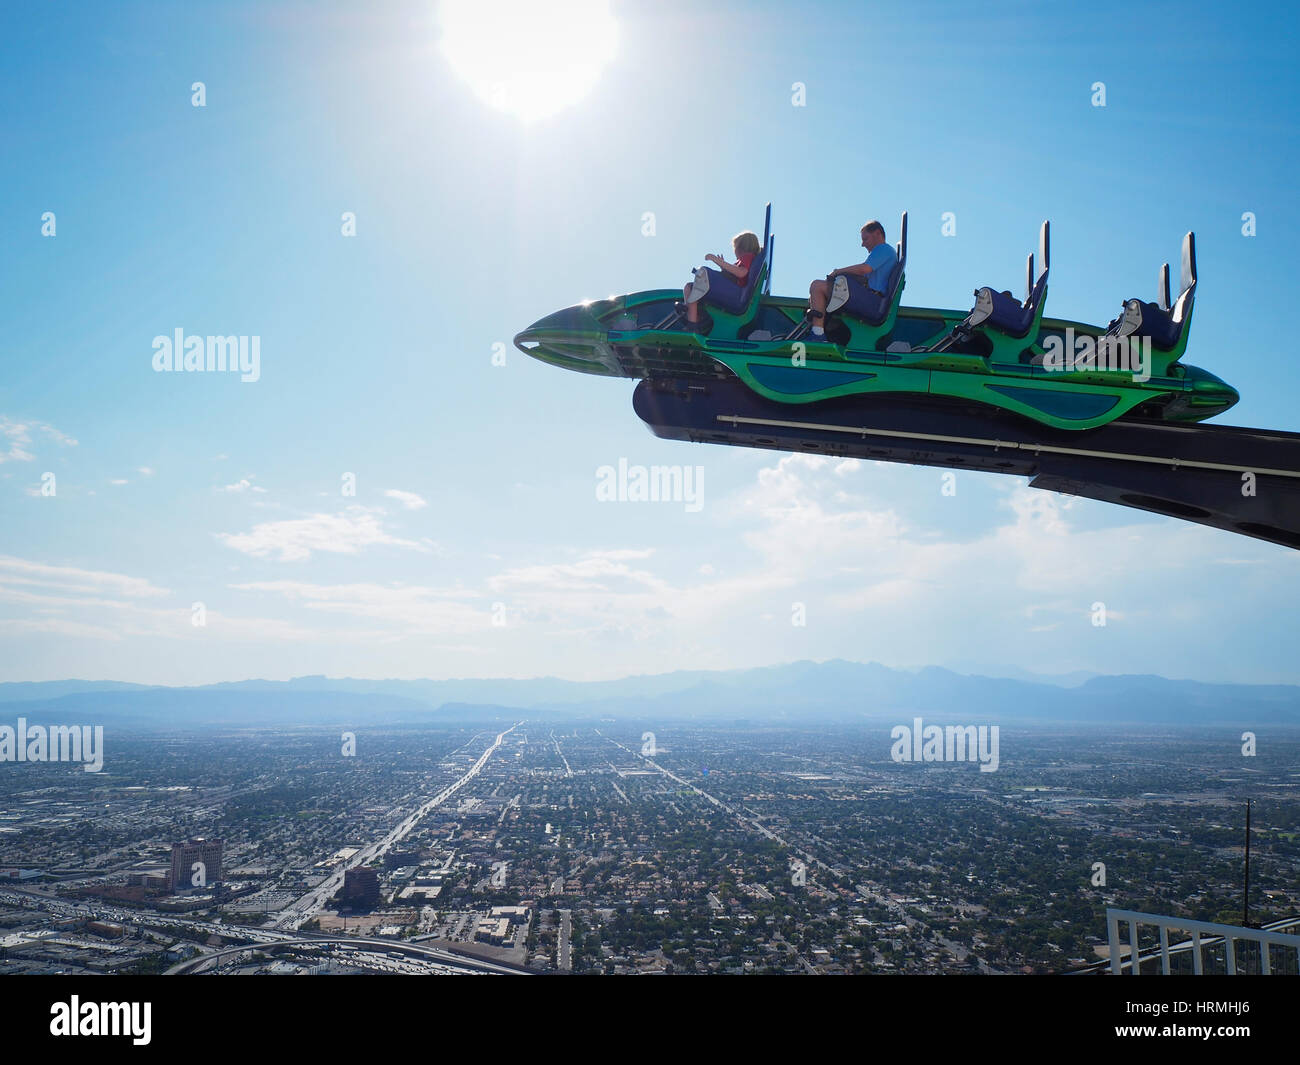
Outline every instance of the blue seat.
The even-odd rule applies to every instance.
[[[1126,309],[1136,314],[1140,325],[1133,331],[1138,335],[1149,336],[1154,347],[1164,350],[1171,350],[1181,337],[1181,324],[1174,321],[1172,314],[1155,303],[1134,299],[1127,302]]]
[[[1033,255],[1028,256],[1026,278],[1026,296],[1023,302],[1016,300],[1009,292],[997,291],[987,286],[975,290],[975,307],[962,325],[965,329],[990,328],[1016,339],[1025,338],[1033,326],[1044,300],[1049,270],[1049,225],[1045,220],[1040,231],[1040,252],[1041,272],[1035,277]]]
[[[1121,315],[1110,324],[1106,335],[1125,337],[1149,337],[1153,347],[1165,351],[1171,351],[1183,342],[1186,328],[1190,318],[1197,280],[1194,233],[1185,234],[1182,250],[1181,294],[1171,309],[1169,263],[1163,264],[1158,275],[1158,302],[1150,302],[1135,298],[1126,300]]]
[[[871,325],[879,325],[883,323],[889,312],[903,272],[902,261],[898,260],[893,267],[884,294],[878,292],[860,278],[850,275],[844,275],[850,293],[848,299],[839,309],[839,313],[847,313],[863,320]]]
[[[744,286],[739,284],[728,274],[712,268],[705,268],[705,272],[709,275],[709,289],[700,301],[733,314],[741,314],[748,308],[762,276],[766,260],[767,249],[763,248],[755,255]]]
[[[990,289],[983,290],[992,303],[991,312],[983,324],[994,327],[1010,336],[1020,338],[1025,336],[1032,325],[1035,313],[1046,279],[1045,272],[1029,293],[1024,302],[1018,301],[1007,292],[997,292]],[[977,298],[981,295],[977,292]]]

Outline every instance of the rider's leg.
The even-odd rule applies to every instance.
[[[828,302],[830,289],[829,284],[823,280],[815,280],[810,286],[810,307],[814,334],[820,335],[823,331],[826,306]]]

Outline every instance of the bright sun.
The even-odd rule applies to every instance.
[[[527,121],[548,117],[580,101],[588,94],[611,59],[617,42],[616,26],[607,0],[564,0],[549,4],[531,0],[444,0],[441,6],[442,50],[454,69],[486,103]]]

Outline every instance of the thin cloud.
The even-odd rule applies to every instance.
[[[353,555],[368,547],[391,546],[422,552],[431,551],[427,545],[393,536],[384,529],[382,524],[383,510],[353,505],[341,513],[332,514],[316,513],[303,518],[259,523],[246,533],[231,534],[217,533],[218,540],[228,547],[253,557],[275,559],[281,561],[306,561],[316,552]]]
[[[55,428],[45,423],[36,423],[42,432],[53,439],[58,443],[64,446],[77,446],[79,441]]]
[[[386,497],[394,499],[410,510],[418,510],[428,506],[427,501],[416,493],[395,489],[389,489],[384,493]]]
[[[0,556],[0,584],[36,585],[64,592],[88,592],[119,595],[131,598],[155,598],[167,596],[170,592],[145,579],[115,573],[39,563],[11,556]]]
[[[32,439],[33,433],[40,432],[64,446],[77,446],[77,441],[50,425],[37,421],[16,421],[0,415],[0,464],[9,461],[32,461],[35,457]]]
[[[233,494],[241,494],[246,492],[259,493],[266,493],[266,489],[253,483],[254,479],[251,474],[249,477],[240,479],[239,481],[220,487],[217,491]]]
[[[486,604],[475,605],[481,594],[465,588],[438,588],[418,585],[363,583],[327,585],[296,581],[261,581],[230,585],[234,590],[275,595],[309,610],[376,621],[397,635],[438,635],[491,628],[491,614]]]

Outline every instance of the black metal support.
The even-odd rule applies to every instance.
[[[1118,421],[1094,430],[1075,432],[1050,429],[1009,414],[930,396],[857,397],[806,404],[780,404],[767,401],[735,380],[642,379],[633,395],[634,410],[662,438],[995,472],[1029,477],[1030,487],[1091,498],[1203,524],[1293,548],[1300,548],[1300,434],[1216,425]]]
[[[1249,920],[1249,880],[1251,801],[1248,799],[1246,815],[1246,829],[1243,897],[1243,914],[1242,923],[1243,927],[1250,927]]]

